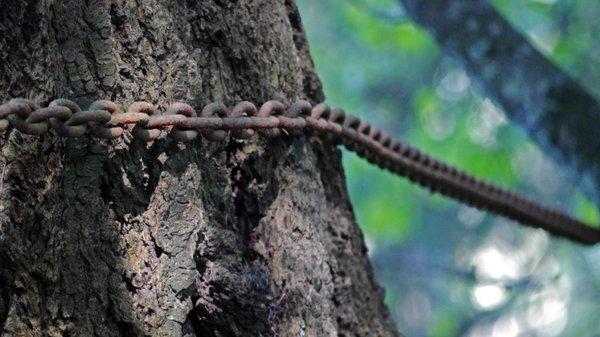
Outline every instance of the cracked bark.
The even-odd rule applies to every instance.
[[[565,168],[571,177],[596,203],[600,204],[600,160],[600,139],[597,135],[596,127],[600,114],[600,103],[578,83],[552,63],[539,52],[496,11],[488,1],[470,0],[459,1],[435,0],[426,1],[412,0],[400,0],[412,18],[431,32],[443,48],[463,64],[469,74],[486,94],[503,107],[510,118],[523,126],[528,133],[548,154]]]
[[[0,163],[2,170],[0,213],[0,320],[3,336],[270,336],[398,336],[382,302],[382,291],[375,283],[360,230],[356,225],[346,190],[338,149],[317,139],[293,138],[209,143],[201,140],[186,146],[164,139],[145,145],[129,138],[108,142],[90,139],[64,140],[52,136],[32,137],[13,132],[4,141]],[[83,106],[100,97],[128,103],[134,100],[149,100],[163,107],[173,100],[185,101],[198,108],[210,101],[221,101],[230,105],[241,99],[263,102],[274,97],[288,102],[302,97],[317,103],[323,95],[309,55],[298,12],[292,1],[186,1],[150,0],[144,1],[4,0],[0,14],[0,98],[28,97],[47,104],[54,97],[72,98]]]

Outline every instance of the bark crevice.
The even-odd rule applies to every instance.
[[[397,334],[382,302],[383,297],[372,276],[359,229],[352,214],[342,176],[339,151],[319,142],[311,143],[301,136],[212,143],[202,139],[183,145],[166,138],[147,145],[128,138],[107,142],[95,140],[62,140],[53,136],[33,137],[12,133],[2,150],[0,165],[8,165],[0,208],[7,221],[0,221],[0,252],[3,264],[0,274],[7,283],[0,284],[0,314],[6,315],[2,335],[163,336],[309,336],[393,336]],[[198,112],[208,101],[220,101],[230,106],[242,99],[260,102],[275,98],[287,103],[300,98],[316,102],[323,98],[294,3],[290,1],[265,0],[248,2],[186,1],[107,1],[89,2],[61,0],[49,6],[41,0],[25,18],[21,0],[0,15],[0,91],[1,97],[22,96],[45,102],[62,95],[84,106],[97,99],[110,98],[126,105],[136,100],[149,100],[164,109],[172,101],[190,102]],[[19,18],[22,31],[12,30],[13,17]]]

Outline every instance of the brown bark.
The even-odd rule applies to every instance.
[[[382,300],[382,292],[374,281],[361,232],[357,227],[346,192],[339,150],[317,139],[299,137],[215,143],[200,140],[186,146],[164,139],[145,145],[129,138],[108,142],[90,139],[66,140],[52,136],[32,137],[13,132],[6,140],[0,159],[2,176],[0,210],[0,317],[2,336],[336,336],[397,336]],[[260,102],[277,97],[287,102],[303,97],[315,102],[322,99],[320,85],[312,65],[296,7],[291,0],[231,1],[148,0],[144,1],[3,0],[0,13],[0,98],[27,97],[46,103],[57,97],[71,98],[84,106],[96,99],[106,98],[128,103],[147,99],[163,107],[171,101],[185,101],[199,108],[211,100],[230,104],[242,99]]]

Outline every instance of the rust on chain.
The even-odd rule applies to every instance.
[[[181,119],[177,123],[184,122],[189,118],[196,117],[197,114],[193,107],[187,104],[183,103],[176,102],[176,103],[171,104],[167,110],[167,115],[178,115],[186,118]],[[183,142],[188,142],[196,139],[198,135],[198,131],[191,128],[187,128],[184,126],[179,126],[175,122],[170,132],[170,134],[175,140]]]
[[[123,135],[123,128],[118,126],[111,126],[107,125],[119,114],[119,106],[113,102],[106,100],[97,100],[90,105],[88,111],[95,115],[99,115],[99,112],[109,116],[108,120],[100,121],[94,121],[89,123],[91,128],[90,133],[92,137],[103,139],[114,139]]]
[[[158,108],[152,104],[147,102],[135,102],[128,107],[127,114],[131,115],[136,113],[140,119],[131,131],[135,137],[143,141],[150,141],[158,139],[161,134],[161,130],[157,127],[150,125],[152,120],[156,120],[161,118]],[[143,119],[144,115],[148,116],[147,120]]]
[[[81,108],[75,102],[65,99],[56,99],[49,104],[49,107],[61,107],[66,110],[65,116],[56,116],[53,118],[48,118],[48,116],[40,116],[38,121],[42,121],[48,119],[52,127],[58,135],[65,137],[80,137],[84,135],[88,128],[85,121],[81,121],[81,123],[76,123],[73,115],[81,114]],[[28,117],[28,121],[32,122],[36,115],[36,110]],[[69,126],[64,122],[70,121]]]
[[[256,106],[252,102],[244,101],[237,104],[231,111],[227,116],[237,121],[240,117],[252,116],[256,116],[257,112]],[[247,139],[251,138],[254,134],[253,128],[243,128],[232,131],[232,136],[237,139]]]
[[[129,129],[134,138],[144,141],[154,141],[166,133],[176,141],[189,142],[202,137],[211,141],[224,141],[229,136],[239,140],[251,138],[256,134],[270,138],[285,135],[316,135],[327,141],[343,145],[371,163],[406,178],[427,189],[476,207],[487,210],[533,227],[542,228],[553,234],[586,244],[600,243],[600,229],[592,227],[559,211],[545,207],[522,196],[481,180],[393,138],[367,122],[346,113],[342,109],[329,107],[324,102],[313,107],[308,101],[300,100],[288,106],[274,100],[266,102],[258,109],[253,103],[245,101],[239,103],[231,109],[220,103],[211,103],[203,107],[199,117],[192,106],[179,102],[171,104],[163,115],[154,104],[146,102],[134,102],[123,112],[116,103],[105,100],[95,101],[84,111],[75,102],[64,99],[53,100],[47,107],[42,107],[30,99],[15,98],[0,106],[0,133],[15,129],[25,134],[41,135],[51,131],[62,137],[82,137],[88,135],[94,138],[111,139],[123,136],[125,129]]]
[[[213,124],[216,127],[210,127],[209,125],[202,127],[200,121],[197,128],[202,130],[202,136],[211,141],[221,141],[225,140],[227,136],[227,132],[223,130],[216,130],[221,128],[222,124],[222,120],[221,123],[217,128],[217,123]],[[228,110],[226,106],[220,103],[210,103],[204,107],[201,113],[201,117],[209,117],[207,118],[215,117],[220,119],[228,115]]]
[[[286,108],[284,104],[280,102],[275,100],[271,100],[263,104],[258,113],[258,117],[272,117],[276,118],[284,114]],[[278,128],[273,128],[268,130],[260,130],[259,133],[264,136],[269,137],[277,137],[281,135],[281,130]]]

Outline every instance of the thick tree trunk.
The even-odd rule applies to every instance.
[[[67,140],[52,136],[32,137],[14,132],[5,140],[1,155],[0,250],[0,320],[4,336],[268,336],[397,336],[372,275],[361,233],[355,223],[344,184],[339,150],[317,139],[290,138],[212,143],[202,140],[184,146],[166,138],[147,145],[128,138],[109,142],[91,139]],[[111,0],[91,1],[65,0],[3,0],[0,13],[0,98],[28,97],[44,103],[56,97],[68,97],[85,106],[94,100],[106,98],[125,103],[146,99],[163,107],[171,101],[185,101],[198,108],[212,100],[231,104],[243,99],[262,102],[276,97],[287,102],[303,97],[315,102],[323,97],[312,65],[296,7],[291,0],[231,1]]]

